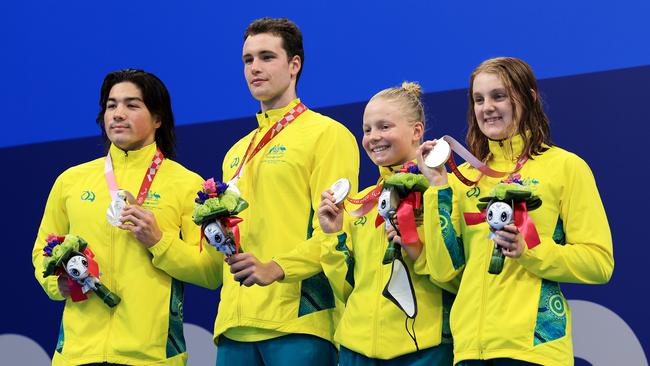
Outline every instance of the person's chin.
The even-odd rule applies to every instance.
[[[484,130],[483,133],[486,137],[492,140],[501,140],[506,138],[507,137],[507,133],[505,132],[503,128],[498,127],[494,126],[495,127],[489,127]]]

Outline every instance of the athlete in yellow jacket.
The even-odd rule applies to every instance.
[[[352,189],[356,192],[359,156],[354,137],[342,124],[309,109],[304,110],[296,95],[296,83],[301,71],[303,58],[302,37],[296,25],[286,19],[262,18],[251,23],[246,31],[243,52],[244,73],[251,93],[260,103],[261,111],[256,115],[259,127],[237,142],[226,155],[223,162],[223,180],[227,182],[237,175],[236,184],[249,207],[240,214],[243,221],[239,225],[243,252],[228,259],[231,272],[243,265],[248,268],[236,280],[229,274],[224,276],[220,302],[214,330],[215,342],[218,342],[217,365],[336,365],[336,350],[332,343],[335,324],[335,301],[331,287],[322,273],[317,258],[310,266],[310,277],[295,283],[275,283],[267,287],[249,287],[261,266],[259,260],[265,261],[293,251],[318,258],[320,247],[307,241],[319,228],[313,211],[320,201],[320,193],[339,177],[347,177],[352,183]],[[285,267],[303,266],[301,254],[278,263]],[[284,128],[274,125],[282,119]],[[269,141],[262,148],[261,141]],[[272,268],[279,269],[274,261]]]
[[[346,305],[334,339],[341,345],[339,362],[341,366],[382,365],[452,365],[452,342],[448,321],[448,315],[454,295],[444,290],[439,285],[455,293],[457,283],[433,283],[427,274],[426,256],[422,251],[422,244],[415,235],[407,243],[403,243],[408,225],[406,221],[399,221],[404,211],[398,209],[402,204],[387,199],[389,183],[396,170],[405,170],[413,158],[424,131],[425,120],[419,84],[405,82],[402,86],[382,90],[369,101],[364,112],[363,125],[364,136],[362,144],[369,157],[379,168],[383,186],[382,194],[371,210],[366,212],[367,202],[360,209],[364,215],[356,218],[346,215],[330,191],[324,192],[318,215],[324,233],[320,237],[322,249],[321,264],[337,295]],[[388,249],[390,241],[401,245],[403,249],[393,259]],[[372,197],[371,192],[378,192],[375,185],[363,191],[358,197]],[[379,211],[390,224],[376,226]],[[417,228],[415,220],[410,228]],[[409,270],[399,271],[403,265]],[[412,174],[408,178],[418,177]]]
[[[243,168],[243,173],[237,184],[242,196],[249,204],[249,208],[238,215],[244,220],[239,225],[243,252],[253,254],[262,261],[296,250],[320,252],[319,245],[311,245],[306,241],[318,227],[314,212],[320,200],[318,189],[324,190],[334,181],[342,176],[349,177],[356,188],[356,169],[358,169],[358,151],[353,137],[348,130],[337,122],[308,109],[288,126]],[[215,340],[221,333],[234,340],[254,341],[289,333],[306,333],[330,340],[334,332],[332,321],[334,298],[326,278],[320,273],[320,266],[315,262],[310,279],[297,283],[277,283],[267,287],[243,287],[229,275],[224,275],[220,306],[215,324]],[[224,159],[223,178],[226,182],[233,176],[253,136],[253,131],[233,146]],[[294,100],[286,107],[257,114],[259,126],[258,139],[289,110],[298,104],[300,100]],[[289,258],[278,264],[289,269],[294,265],[304,265],[302,260]]]
[[[457,284],[442,284],[446,291],[430,280],[428,276],[419,273],[427,273],[425,255],[421,255],[415,262],[404,252],[403,257],[409,271],[417,303],[417,314],[414,321],[406,318],[405,313],[382,293],[391,275],[392,265],[382,263],[388,244],[387,233],[383,224],[376,227],[375,221],[378,214],[376,206],[363,216],[355,217],[345,214],[342,230],[329,234],[322,233],[315,237],[322,244],[321,264],[338,298],[345,303],[345,309],[336,330],[335,341],[347,349],[371,359],[389,360],[413,353],[411,359],[419,357],[427,358],[415,352],[419,349],[424,352],[441,344],[449,349],[445,357],[433,358],[440,364],[451,363],[451,345],[452,341],[448,318]],[[395,167],[379,167],[383,182],[393,174]],[[363,197],[377,187],[372,186],[359,193],[356,198]],[[410,364],[404,359],[404,364]]]
[[[614,266],[611,233],[592,173],[586,163],[576,155],[549,144],[548,120],[542,110],[534,77],[530,68],[525,62],[512,58],[499,58],[486,61],[475,70],[470,87],[470,127],[468,139],[472,152],[494,170],[512,173],[501,178],[487,177],[465,163],[459,167],[463,176],[479,184],[468,186],[442,168],[430,169],[421,162],[435,142],[425,142],[420,149],[418,163],[432,185],[425,194],[425,243],[428,269],[436,280],[444,282],[462,275],[460,287],[451,312],[451,328],[454,339],[454,362],[463,365],[570,365],[574,363],[571,335],[571,312],[560,288],[559,282],[595,284],[607,283]],[[503,182],[521,184],[542,200],[540,207],[528,212],[540,240],[539,244],[530,248],[517,226],[511,224],[496,232],[494,240],[487,238],[490,231],[487,223],[472,224],[466,221],[465,214],[478,212],[479,199],[488,196],[496,184]],[[495,243],[499,245],[506,258],[501,274],[487,273]]]
[[[48,235],[74,234],[86,240],[99,265],[102,283],[122,299],[115,308],[109,308],[92,291],[86,300],[78,302],[67,299],[52,365],[77,365],[103,362],[133,365],[185,365],[187,356],[183,333],[183,281],[216,289],[221,279],[220,256],[208,245],[199,253],[199,229],[192,221],[193,199],[202,182],[201,177],[168,158],[161,163],[142,206],[132,205],[127,208],[120,227],[112,226],[107,220],[107,212],[111,199],[105,175],[105,158],[101,158],[67,169],[57,179],[50,193],[32,253],[36,278],[51,299],[64,300],[69,291],[64,282],[55,276],[43,278],[43,250]],[[166,88],[154,75],[138,70],[126,70],[109,74],[102,88],[101,111],[98,120],[111,144],[109,150],[114,174],[119,187],[136,195],[158,148],[168,157],[173,157],[173,138],[168,137],[173,130],[173,118]]]

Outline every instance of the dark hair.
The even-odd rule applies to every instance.
[[[304,52],[302,34],[297,25],[287,18],[273,18],[265,17],[253,21],[247,28],[244,34],[244,41],[250,36],[265,33],[270,33],[281,38],[283,47],[287,54],[289,61],[295,56],[299,56],[301,62],[301,66],[296,78],[296,85],[300,77],[304,64]]]
[[[473,81],[479,73],[492,73],[497,75],[505,86],[514,109],[513,118],[515,122],[516,133],[522,136],[524,143],[523,155],[530,158],[547,150],[543,145],[552,146],[550,135],[549,121],[543,109],[542,101],[532,69],[525,61],[516,58],[506,57],[499,57],[484,61],[474,70],[470,78],[468,99],[469,97],[469,104],[467,116],[468,130],[466,141],[472,153],[480,159],[485,160],[489,153],[488,138],[480,131],[474,110],[473,89]]]
[[[106,144],[110,145],[104,126],[104,117],[110,92],[113,86],[119,83],[126,82],[133,83],[141,91],[144,103],[151,114],[160,120],[161,126],[155,130],[155,142],[167,159],[175,157],[175,140],[174,119],[169,92],[163,82],[155,75],[139,69],[125,69],[109,73],[105,78],[101,87],[99,104],[100,110],[97,116],[96,121],[102,132],[102,136]]]

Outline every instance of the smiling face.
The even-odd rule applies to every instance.
[[[104,126],[107,137],[112,143],[124,151],[137,150],[154,142],[156,129],[160,127],[161,123],[159,119],[154,117],[150,112],[144,102],[141,90],[134,84],[130,82],[122,82],[116,84],[111,88],[106,105],[106,109],[104,113]]]
[[[288,59],[287,53],[283,47],[282,38],[270,33],[261,33],[247,37],[244,43],[242,59],[244,64],[244,72],[248,87],[253,97],[261,102],[263,111],[284,107],[297,97],[295,89],[297,75],[301,67],[301,61],[299,56]]]
[[[363,134],[362,145],[373,163],[379,166],[390,166],[404,163],[415,158],[415,152],[423,133],[423,123],[419,121],[414,122],[408,121],[399,103],[385,98],[374,98],[367,104],[363,118]]]
[[[501,140],[510,137],[516,133],[519,122],[515,120],[515,105],[504,84],[500,78],[496,73],[480,72],[475,78],[473,82],[473,90],[472,97],[475,115],[480,131],[488,138],[494,140]]]

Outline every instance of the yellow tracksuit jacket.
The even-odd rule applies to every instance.
[[[353,193],[357,189],[359,162],[359,154],[354,137],[342,124],[308,109],[276,136],[244,166],[244,172],[237,184],[243,198],[248,201],[249,207],[239,215],[244,221],[239,224],[243,251],[252,253],[262,261],[268,261],[277,256],[291,252],[297,253],[295,257],[288,257],[278,262],[288,273],[296,266],[311,272],[311,277],[295,283],[275,283],[266,287],[255,286],[249,287],[240,286],[227,271],[224,275],[219,307],[214,329],[215,343],[221,334],[238,341],[259,341],[290,333],[311,334],[331,341],[334,333],[335,302],[331,287],[322,273],[318,259],[307,264],[302,260],[302,256],[319,258],[320,247],[307,241],[313,230],[319,231],[317,218],[313,215],[320,202],[320,194],[338,179],[344,177],[351,181]],[[228,181],[232,178],[245,153],[255,131],[252,131],[233,146],[225,156],[223,164],[223,180]],[[297,98],[285,107],[257,114],[259,126],[254,146],[278,119],[300,102]]]
[[[478,212],[476,205],[480,197],[486,196],[501,179],[483,176],[476,187],[465,186],[455,176],[449,175],[449,186],[431,187],[425,194],[425,231],[428,268],[435,279],[443,282],[462,275],[459,291],[452,309],[450,321],[454,342],[455,362],[471,359],[512,358],[545,365],[570,365],[574,363],[571,336],[571,313],[558,282],[599,284],[608,282],[614,266],[611,235],[604,209],[597,190],[593,175],[585,162],[576,155],[557,147],[551,147],[540,155],[528,160],[520,171],[513,176],[532,188],[543,202],[540,208],[529,212],[541,240],[537,247],[526,249],[519,259],[506,258],[502,274],[496,275],[488,274],[488,267],[494,243],[488,237],[488,223],[467,226],[462,215],[466,212]],[[502,171],[512,171],[523,148],[523,138],[518,136],[502,142],[490,141],[490,157],[487,163],[491,168]],[[475,180],[479,172],[464,163],[460,168],[466,177]]]
[[[416,348],[405,327],[406,315],[393,303],[381,294],[391,275],[392,264],[381,264],[388,244],[384,223],[375,228],[375,220],[378,214],[376,206],[362,217],[353,217],[345,214],[343,230],[339,233],[327,234],[321,233],[315,238],[322,244],[321,264],[338,298],[345,303],[345,309],[336,331],[335,341],[353,351],[371,358],[384,359],[392,359],[409,353],[416,352]],[[414,263],[402,249],[403,259],[408,267],[416,298],[418,312],[415,318],[414,329],[419,348],[424,349],[436,346],[442,343],[452,343],[449,327],[449,313],[458,282],[441,284],[447,291],[434,284],[427,275],[418,274],[427,272],[424,251]],[[380,173],[384,179],[394,173],[390,167],[380,167]],[[357,195],[361,198],[376,186],[372,186]],[[411,332],[412,320],[408,320],[408,328]],[[421,238],[423,238],[422,227],[418,227]]]
[[[35,276],[49,297],[55,300],[63,300],[58,290],[56,276],[43,278],[43,250],[48,234],[74,234],[85,239],[94,253],[100,269],[102,282],[123,300],[112,310],[90,291],[87,300],[79,302],[66,301],[58,342],[53,359],[53,365],[73,365],[100,362],[140,365],[185,365],[187,356],[183,333],[183,281],[191,282],[205,287],[216,288],[220,283],[222,267],[217,252],[207,245],[199,254],[200,229],[192,222],[193,200],[202,183],[202,178],[168,158],[162,163],[143,206],[153,212],[163,236],[157,244],[147,250],[130,232],[112,226],[107,222],[106,212],[111,200],[104,174],[104,157],[68,169],[58,177],[50,193],[32,253]],[[126,152],[112,145],[110,151],[118,186],[136,195],[156,149],[155,143],[138,150]]]

